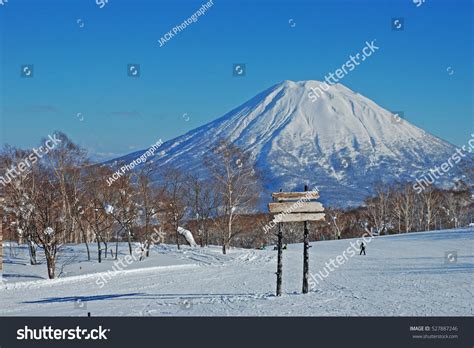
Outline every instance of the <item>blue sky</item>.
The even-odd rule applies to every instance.
[[[241,1],[217,0],[205,15],[161,47],[158,42],[164,34],[193,14],[206,1],[111,0],[101,9],[94,0],[9,0],[0,9],[1,42],[0,63],[1,142],[23,147],[37,146],[41,138],[59,129],[98,157],[109,158],[147,147],[159,139],[168,140],[217,118],[269,87],[284,80],[322,80],[326,74],[335,70],[374,38],[381,49],[340,81],[353,90],[366,96],[388,110],[403,111],[407,120],[456,145],[465,144],[474,130],[473,83],[473,2],[468,0],[426,0],[419,8],[410,0],[357,0],[352,1],[282,0]],[[246,63],[246,77],[232,77],[233,63]],[[129,63],[140,64],[140,78],[126,76]],[[20,66],[33,63],[33,78],[20,77]],[[404,17],[404,31],[392,31],[391,20]]]

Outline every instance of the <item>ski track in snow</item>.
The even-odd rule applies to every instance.
[[[178,251],[174,245],[156,246],[148,260],[135,263],[110,280],[102,289],[95,282],[98,276],[112,267],[111,261],[98,266],[93,262],[80,263],[85,274],[73,275],[77,265],[71,265],[70,276],[51,281],[47,280],[25,281],[26,277],[44,277],[45,265],[25,266],[27,259],[8,263],[8,248],[4,249],[7,259],[4,270],[8,282],[0,288],[0,315],[7,316],[63,315],[68,316],[86,316],[88,311],[94,316],[282,316],[286,315],[311,316],[472,316],[472,291],[474,263],[473,243],[474,229],[465,229],[376,237],[367,246],[367,255],[351,257],[305,295],[301,294],[302,278],[302,244],[291,244],[283,255],[283,297],[275,297],[276,252],[271,245],[266,250],[230,249],[227,255],[222,255],[220,247],[193,248],[185,247]],[[337,256],[350,246],[351,238],[335,241],[313,242],[310,251],[310,271],[316,273],[324,268],[324,263]],[[449,251],[457,251],[457,264],[446,263],[444,254]],[[81,246],[69,246],[67,251],[79,253]],[[83,307],[76,304],[80,299]]]

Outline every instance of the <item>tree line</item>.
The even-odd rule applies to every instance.
[[[203,156],[202,165],[209,175],[202,175],[189,169],[158,166],[152,158],[130,171],[123,171],[111,184],[109,178],[120,168],[127,164],[122,161],[117,163],[97,164],[90,161],[86,152],[62,133],[58,132],[54,135],[61,140],[49,153],[15,178],[1,185],[3,240],[16,241],[27,246],[31,264],[38,264],[37,249],[43,250],[50,279],[57,277],[57,255],[67,243],[83,243],[89,260],[94,256],[100,264],[105,258],[118,258],[120,241],[128,244],[128,251],[131,255],[135,242],[141,251],[140,259],[148,257],[154,241],[158,235],[160,242],[176,245],[178,249],[186,240],[180,233],[180,226],[189,229],[200,246],[220,245],[224,254],[230,246],[249,248],[262,248],[275,243],[276,230],[265,233],[264,227],[274,218],[268,213],[256,213],[264,204],[259,199],[263,191],[261,174],[252,165],[248,155],[232,144],[223,140]],[[310,241],[357,237],[366,232],[373,234],[403,233],[465,226],[470,223],[474,208],[471,193],[472,188],[459,180],[452,189],[442,189],[432,186],[417,194],[410,183],[396,183],[389,186],[376,184],[374,192],[360,207],[348,208],[329,207],[326,212],[326,221],[309,223]],[[0,152],[0,170],[4,172],[30,155],[31,151],[5,145]],[[302,227],[296,223],[283,223],[284,243],[294,243],[302,241]],[[465,171],[472,183],[472,166]]]
[[[418,194],[413,187],[413,183],[395,183],[391,185],[376,185],[374,194],[366,199],[360,207],[348,209],[333,208],[328,210],[327,219],[327,236],[333,236],[354,237],[359,236],[365,232],[375,235],[415,232],[465,227],[474,221],[474,202],[472,198],[472,188],[462,181],[458,181],[451,189],[442,189],[434,186],[430,186]],[[472,168],[469,168],[470,173],[472,177]]]
[[[54,135],[60,139],[60,143],[39,161],[0,187],[4,198],[2,219],[4,239],[28,245],[30,264],[38,264],[37,251],[39,247],[44,252],[49,278],[56,278],[56,261],[61,248],[68,243],[84,243],[88,259],[91,260],[91,248],[95,249],[99,264],[106,257],[117,258],[119,242],[128,242],[128,251],[132,255],[132,243],[138,243],[142,252],[141,259],[149,256],[154,236],[159,235],[161,242],[176,244],[178,249],[186,241],[180,233],[180,227],[189,226],[201,246],[212,244],[221,245],[224,254],[242,229],[235,226],[239,216],[255,209],[260,191],[258,174],[251,165],[247,155],[228,142],[222,141],[203,158],[203,164],[210,174],[207,179],[177,168],[158,166],[152,158],[131,171],[125,171],[111,184],[109,179],[117,170],[128,163],[100,164],[92,163],[87,157],[87,153],[64,134],[59,132]],[[31,151],[5,145],[0,154],[0,165],[3,172],[15,166],[29,156]]]

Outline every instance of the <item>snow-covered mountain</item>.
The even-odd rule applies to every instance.
[[[270,190],[301,190],[304,184],[309,184],[310,188],[317,186],[321,192],[322,200],[332,204],[348,205],[359,204],[369,193],[374,183],[413,180],[431,168],[444,162],[456,152],[455,146],[434,136],[404,120],[398,118],[369,99],[340,84],[331,86],[313,103],[308,95],[312,88],[321,87],[322,83],[317,81],[285,81],[268,89],[216,120],[164,143],[155,159],[161,165],[170,165],[188,172],[204,172],[203,155],[222,138],[227,139],[244,150],[250,152],[252,161],[266,174],[265,187]],[[141,155],[143,150],[118,159],[127,162]],[[459,169],[453,168],[443,178],[459,176]]]

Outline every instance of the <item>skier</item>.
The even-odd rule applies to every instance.
[[[366,254],[365,249],[365,245],[362,241],[360,247],[360,254],[361,256],[363,252],[365,256]]]

